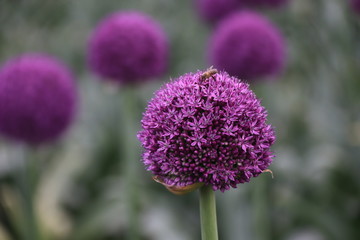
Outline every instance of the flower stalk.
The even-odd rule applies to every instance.
[[[138,167],[138,163],[137,159],[139,158],[138,154],[139,150],[137,141],[134,134],[138,131],[137,123],[138,121],[137,117],[136,94],[136,90],[131,86],[130,86],[121,91],[123,108],[122,117],[123,117],[122,126],[127,126],[123,129],[126,131],[120,133],[121,135],[125,134],[128,139],[124,143],[124,150],[125,148],[124,156],[124,160],[125,178],[127,189],[126,197],[127,196],[126,202],[128,211],[129,227],[130,227],[127,238],[131,240],[136,240],[140,238],[138,229],[139,229],[138,209],[139,209],[139,195],[137,178],[138,174],[137,171]]]
[[[268,195],[266,191],[267,187],[267,183],[265,178],[264,177],[266,176],[260,176],[257,180],[256,187],[257,185],[257,187],[253,189],[253,200],[254,208],[253,206],[254,216],[254,225],[257,226],[263,226],[260,228],[256,229],[255,234],[255,239],[258,240],[265,240],[269,239],[270,233],[270,224],[269,215],[268,208],[269,210],[268,201]]]
[[[34,199],[37,184],[38,172],[37,159],[35,159],[35,150],[24,146],[19,146],[19,151],[21,155],[22,160],[24,164],[22,168],[17,177],[19,192],[21,195],[21,200],[22,208],[24,219],[23,240],[34,240],[41,239],[41,235],[39,229]]]
[[[201,232],[202,240],[218,240],[217,222],[216,213],[216,205],[215,194],[211,186],[209,184],[208,186],[204,186],[200,188],[199,193],[200,191],[200,210],[201,228]]]

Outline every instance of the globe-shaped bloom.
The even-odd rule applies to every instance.
[[[242,2],[247,6],[258,7],[281,7],[287,4],[288,2],[288,0],[239,0]]]
[[[142,129],[137,136],[144,146],[143,162],[149,171],[155,175],[155,179],[167,186],[177,186],[184,187],[199,183],[211,185],[213,189],[224,191],[245,182],[267,170],[274,157],[269,147],[274,143],[275,139],[273,128],[267,122],[267,112],[253,92],[249,89],[249,85],[234,77],[229,76],[225,71],[208,76],[201,71],[194,73],[190,73],[183,75],[164,86],[156,92],[154,97],[149,103],[142,120]]]
[[[26,54],[10,60],[0,69],[0,133],[9,138],[18,141],[36,145],[42,143],[54,140],[60,136],[72,121],[76,108],[77,96],[73,76],[64,65],[52,57],[41,54]]]
[[[244,11],[232,15],[222,21],[215,30],[210,40],[209,49],[209,62],[218,69],[227,71],[231,75],[236,76],[243,79],[250,80],[263,77],[276,76],[282,71],[285,65],[285,42],[279,30],[261,15],[248,11]]]
[[[196,9],[202,19],[206,21],[211,23],[215,23],[217,22],[231,13],[237,10],[241,5],[239,0],[196,0],[195,5],[196,3]]]
[[[95,29],[90,38],[88,49],[88,62],[91,69],[101,77],[121,83],[129,84],[143,81],[161,75],[166,71],[168,56],[168,43],[167,38],[163,30],[158,23],[149,16],[139,12],[117,12],[105,18]]]

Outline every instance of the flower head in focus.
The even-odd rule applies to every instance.
[[[232,15],[220,22],[213,34],[210,40],[209,47],[209,62],[219,69],[226,71],[231,75],[248,80],[252,80],[257,78],[266,77],[277,75],[284,69],[285,63],[285,42],[279,30],[264,17],[256,13],[248,11],[243,11]]]
[[[234,77],[229,76],[226,72],[217,73],[213,71],[209,74],[200,71],[196,73],[190,73],[183,75],[164,86],[156,92],[154,98],[150,101],[142,120],[142,129],[137,136],[145,149],[143,156],[143,161],[148,170],[156,176],[156,180],[167,186],[178,188],[194,185],[201,183],[212,186],[214,190],[228,191],[231,187],[236,188],[237,184],[248,182],[253,177],[257,176],[266,170],[272,161],[273,155],[270,149],[275,140],[274,132],[271,126],[266,123],[267,113],[247,84]]]
[[[168,56],[168,43],[167,38],[163,30],[157,22],[150,17],[140,12],[117,12],[105,18],[96,28],[92,34],[89,42],[88,51],[88,62],[91,70],[103,78],[115,81],[124,84],[131,84],[144,81],[151,78],[160,76],[166,71]]]
[[[60,136],[72,121],[76,109],[77,99],[77,95],[73,77],[69,70],[61,63],[52,57],[42,54],[26,54],[10,60],[0,69],[0,133],[5,136],[14,140],[31,144],[38,144],[54,140]]]

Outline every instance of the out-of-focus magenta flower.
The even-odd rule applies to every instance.
[[[26,54],[10,60],[0,69],[0,133],[9,138],[14,140],[31,144],[38,144],[54,140],[59,137],[69,125],[73,119],[76,108],[77,99],[77,95],[73,77],[69,70],[61,63],[52,57],[42,54]]]
[[[196,9],[201,18],[206,21],[213,24],[218,22],[236,11],[243,10],[247,8],[260,8],[264,7],[271,8],[276,8],[285,6],[290,0],[195,0]]]
[[[91,69],[100,76],[123,84],[130,84],[143,81],[163,74],[166,70],[168,58],[168,42],[163,30],[158,23],[149,16],[139,12],[117,12],[105,18],[96,28],[92,34],[89,42],[88,51],[88,62]]]
[[[352,7],[355,12],[360,13],[360,0],[350,0],[351,7]]]
[[[212,23],[216,23],[217,22],[231,13],[238,10],[239,9],[241,5],[239,0],[196,0],[195,3],[196,4],[196,8],[201,18],[208,22]]]
[[[273,155],[270,149],[275,140],[275,136],[272,126],[266,123],[267,113],[265,109],[247,84],[234,77],[229,76],[226,72],[215,73],[208,75],[200,71],[196,73],[188,73],[167,84],[155,93],[154,97],[149,103],[142,120],[142,131],[139,132],[138,137],[145,149],[143,156],[143,161],[148,170],[155,174],[155,180],[162,183],[166,186],[183,187],[204,183],[206,185],[211,185],[213,189],[224,191],[236,186],[241,183],[248,182],[251,177],[256,177],[267,169],[273,159]]]
[[[247,6],[258,7],[279,7],[283,6],[287,4],[289,0],[240,0],[243,4]]]
[[[285,42],[279,30],[264,17],[256,13],[248,11],[245,11],[233,14],[219,23],[210,40],[209,47],[209,62],[220,70],[225,70],[230,74],[246,80],[276,75],[282,71],[285,65],[285,57],[286,47]]]

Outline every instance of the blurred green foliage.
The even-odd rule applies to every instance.
[[[38,174],[34,196],[42,239],[98,240],[125,239],[130,228],[127,213],[127,189],[132,187],[138,189],[138,201],[139,225],[137,229],[141,239],[199,239],[200,234],[199,227],[197,194],[193,193],[182,197],[171,195],[161,186],[152,181],[150,175],[138,164],[138,180],[135,186],[127,186],[124,177],[124,142],[136,136],[124,136],[122,100],[120,96],[123,90],[115,86],[100,81],[90,73],[86,66],[86,54],[87,38],[98,21],[109,13],[120,10],[135,9],[146,12],[161,22],[167,32],[171,46],[170,70],[162,79],[139,86],[137,96],[139,103],[134,112],[140,122],[141,114],[152,94],[162,83],[183,73],[207,68],[206,57],[207,40],[212,28],[198,19],[191,0],[178,1],[158,0],[119,1],[111,0],[98,1],[92,0],[0,0],[0,62],[21,53],[39,51],[55,55],[69,65],[76,74],[81,98],[80,111],[76,122],[59,144],[37,150]],[[264,81],[251,85],[268,110],[271,123],[275,126],[278,138],[274,149],[277,156],[271,168],[276,176],[273,180],[266,174],[223,194],[217,192],[220,239],[296,240],[349,239],[358,239],[360,235],[360,67],[360,17],[352,12],[345,0],[292,0],[287,8],[276,10],[259,10],[275,22],[284,33],[288,46],[288,66],[282,76],[275,81]],[[7,230],[11,229],[5,221],[15,222],[13,231],[21,230],[23,222],[20,206],[22,196],[16,182],[23,162],[19,160],[18,148],[3,140],[0,145],[0,219],[2,223],[0,239],[8,239]]]

